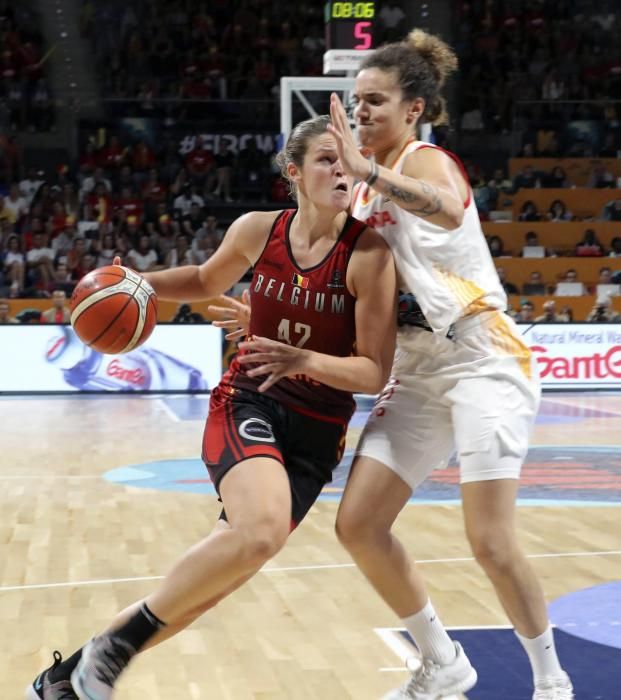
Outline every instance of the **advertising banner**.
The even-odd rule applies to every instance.
[[[621,326],[617,324],[602,324],[551,324],[519,325],[525,340],[533,352],[536,358],[543,388],[556,389],[588,389],[611,388],[621,389]]]
[[[44,325],[14,325],[0,326],[0,392],[142,391],[157,392],[197,392],[208,391],[218,383],[222,374],[222,330],[210,325],[159,324],[152,335],[140,348],[123,355],[104,355],[87,347],[79,340],[70,326]]]
[[[223,371],[223,343],[221,330],[207,324],[158,324],[149,340],[137,350],[123,355],[103,355],[86,347],[78,340],[70,326],[42,325],[0,325],[0,392],[144,391],[207,392],[219,382]],[[519,329],[535,356],[544,389],[621,389],[621,324],[519,324]]]

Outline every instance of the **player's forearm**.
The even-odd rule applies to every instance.
[[[379,364],[367,357],[352,356],[346,357],[339,357],[317,352],[309,351],[306,360],[304,373],[311,378],[329,386],[345,391],[359,393],[374,394],[380,392],[388,379],[389,369],[384,372]]]
[[[143,276],[156,292],[158,299],[172,301],[187,302],[204,300],[208,297],[197,265],[189,265],[160,271],[144,273]]]
[[[366,180],[370,181],[374,190],[387,197],[401,208],[448,230],[454,229],[462,224],[464,212],[463,203],[458,200],[454,194],[423,180],[396,173],[388,168],[372,163]],[[373,179],[376,174],[378,179]]]

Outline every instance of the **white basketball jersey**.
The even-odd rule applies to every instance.
[[[379,232],[391,247],[396,263],[400,289],[413,294],[429,324],[435,331],[444,332],[458,319],[481,311],[494,309],[505,311],[507,304],[507,298],[498,278],[481,226],[477,210],[471,192],[464,204],[464,218],[460,227],[449,231],[399,207],[383,195],[370,191],[366,183],[360,183],[355,189],[352,207],[353,216],[364,221]],[[406,156],[421,148],[438,147],[419,141],[411,141],[405,147],[392,168],[394,172],[400,173]],[[443,151],[455,161],[463,172],[463,167],[457,157],[449,152]]]

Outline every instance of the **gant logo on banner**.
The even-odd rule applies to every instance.
[[[621,328],[616,324],[538,324],[534,326],[519,326],[536,360],[543,388],[610,388],[621,389]]]
[[[535,353],[539,368],[541,378],[544,379],[549,375],[557,379],[621,379],[621,346],[613,346],[604,354],[598,352],[588,355],[576,355],[572,357],[562,356],[556,356],[549,354],[549,349],[542,346],[531,346],[531,350]]]

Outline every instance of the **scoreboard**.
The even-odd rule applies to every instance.
[[[376,2],[372,1],[355,2],[331,1],[325,4],[326,50],[328,51],[333,49],[366,51],[374,48],[374,33],[376,18]]]

